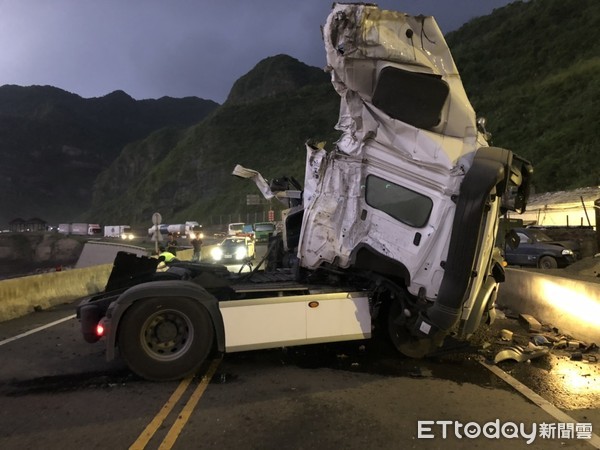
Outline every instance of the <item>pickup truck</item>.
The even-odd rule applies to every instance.
[[[372,4],[334,4],[323,28],[328,72],[341,100],[338,128],[342,135],[331,150],[307,143],[305,183],[301,190],[296,183],[269,182],[259,172],[236,165],[233,175],[254,181],[265,197],[285,203],[283,230],[270,240],[267,255],[248,273],[232,273],[219,264],[176,262],[164,272],[157,272],[153,258],[118,255],[105,292],[84,300],[77,309],[84,336],[90,341],[105,338],[109,360],[119,352],[133,372],[152,380],[176,380],[200,369],[210,354],[316,343],[369,338],[374,327],[384,330],[400,353],[419,358],[437,350],[449,334],[466,341],[481,324],[494,320],[494,303],[504,272],[500,250],[494,245],[500,216],[509,210],[522,211],[526,208],[532,165],[507,149],[490,147],[484,121],[476,119],[443,36],[433,18],[382,10]]]

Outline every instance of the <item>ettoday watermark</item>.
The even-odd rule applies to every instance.
[[[446,439],[452,436],[458,439],[474,439],[482,436],[489,439],[523,439],[527,444],[531,444],[537,439],[592,439],[592,423],[533,423],[529,424],[510,422],[501,423],[499,419],[492,421],[481,424],[474,422],[463,423],[459,421],[445,420],[423,420],[418,422],[417,439],[433,439],[437,438]]]

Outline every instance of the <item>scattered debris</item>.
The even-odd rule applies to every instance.
[[[538,335],[533,335],[531,338],[534,344],[538,346],[551,346],[552,344],[548,338],[544,335],[540,334],[536,334]]]
[[[586,348],[582,351],[585,353],[588,353],[594,351],[598,351],[599,347],[594,343],[592,343],[585,347]]]
[[[576,361],[582,361],[583,359],[583,354],[579,351],[575,352],[573,352],[570,357],[571,360]]]
[[[504,341],[512,341],[513,337],[513,332],[507,329],[502,329],[500,333],[501,333],[501,339]]]
[[[510,360],[514,360],[518,362],[524,362],[549,354],[549,347],[536,346],[531,343],[526,349],[520,346],[512,346],[502,350],[495,355],[494,362],[496,364],[501,361]]]
[[[542,330],[542,326],[540,322],[532,316],[528,314],[520,314],[519,317],[519,322],[525,326],[528,330],[530,332],[541,332]]]

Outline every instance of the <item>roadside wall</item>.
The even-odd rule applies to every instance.
[[[46,309],[64,303],[68,303],[80,298],[99,293],[104,289],[112,268],[112,263],[89,267],[41,274],[4,280],[0,280],[0,322],[19,317],[31,313],[36,308]],[[177,256],[181,260],[190,260],[192,255],[192,250],[179,250]]]
[[[519,269],[506,268],[506,281],[501,284],[497,302],[499,306],[508,308],[516,313],[530,314],[543,323],[548,323],[559,329],[560,333],[567,334],[590,343],[600,344],[600,283],[558,276]]]
[[[36,308],[46,309],[62,303],[67,303],[82,297],[96,293],[103,290],[112,269],[112,263],[92,267],[55,272],[16,278],[0,281],[0,321],[4,321],[31,313]]]

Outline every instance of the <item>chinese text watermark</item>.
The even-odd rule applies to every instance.
[[[498,418],[497,420],[484,423],[470,422],[465,423],[449,420],[426,420],[418,421],[418,429],[417,438],[424,439],[447,438],[453,436],[459,439],[474,439],[481,436],[491,439],[524,439],[527,444],[531,444],[537,439],[592,439],[592,423],[535,423],[529,424],[510,422],[501,423]]]

